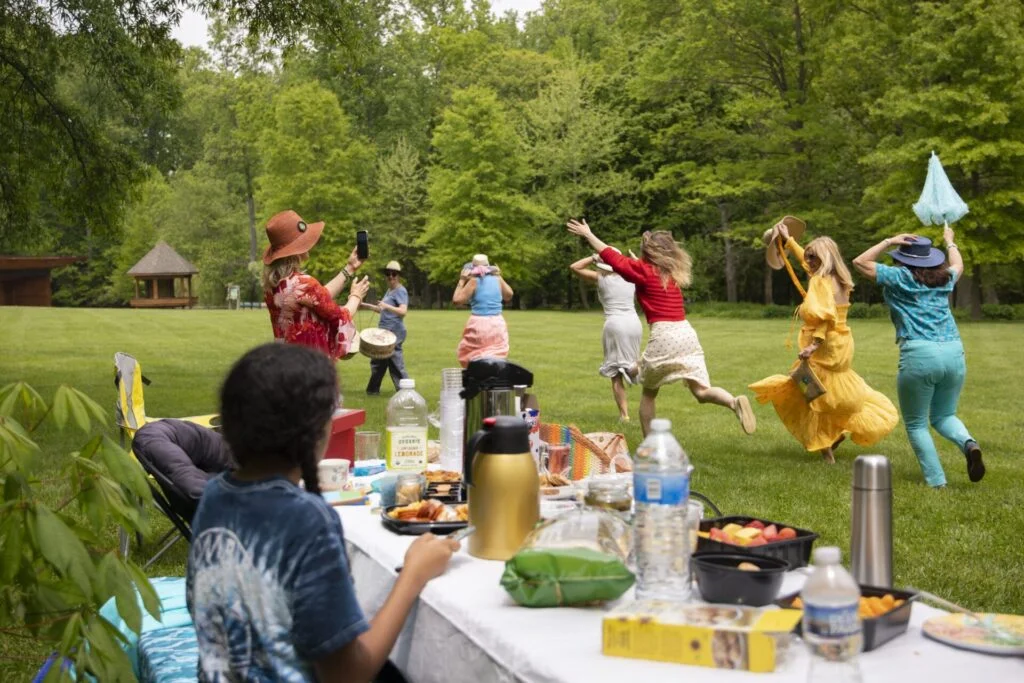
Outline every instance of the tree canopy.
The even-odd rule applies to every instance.
[[[938,238],[938,229],[919,225],[910,209],[923,184],[929,155],[934,149],[972,211],[957,224],[972,303],[1024,301],[1024,98],[1024,5],[1014,0],[966,0],[960,3],[803,0],[548,0],[528,16],[494,16],[487,1],[422,0],[361,2],[208,0],[197,4],[214,18],[209,49],[180,49],[168,35],[185,3],[39,3],[6,0],[0,17],[0,252],[87,254],[91,260],[58,276],[59,303],[115,305],[127,296],[124,267],[155,238],[168,239],[200,268],[199,289],[203,303],[220,304],[227,282],[244,283],[243,297],[258,298],[251,267],[265,244],[261,225],[286,207],[329,224],[309,266],[319,276],[340,268],[359,228],[371,230],[373,261],[401,260],[415,302],[443,301],[462,263],[481,250],[502,266],[523,305],[585,305],[587,297],[568,276],[566,266],[586,250],[563,230],[567,217],[584,215],[600,234],[623,248],[635,248],[646,229],[670,229],[697,260],[690,298],[793,302],[786,278],[765,269],[759,235],[784,213],[802,216],[813,235],[832,235],[848,260],[881,236],[907,230]],[[861,301],[878,300],[877,288],[865,283],[854,294]]]

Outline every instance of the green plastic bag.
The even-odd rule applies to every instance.
[[[529,535],[516,555],[506,562],[501,584],[518,605],[532,607],[548,607],[592,604],[616,599],[633,585],[635,578],[626,565],[631,541],[629,527],[618,515],[602,511],[585,509],[568,513],[542,523]]]

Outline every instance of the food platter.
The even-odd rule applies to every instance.
[[[454,531],[464,528],[468,525],[468,512],[465,505],[444,505],[434,500],[429,500],[410,506],[391,506],[382,510],[381,517],[383,526],[393,532],[402,535],[421,535],[428,532],[440,535],[445,535]],[[430,506],[433,510],[434,520],[424,511],[423,517],[409,516],[403,519],[397,518],[396,515],[417,505]],[[439,510],[445,514],[436,515]]]

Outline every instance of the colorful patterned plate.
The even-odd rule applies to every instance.
[[[928,619],[924,622],[922,629],[925,635],[937,641],[958,648],[996,655],[1017,656],[1024,655],[1024,616],[996,614],[980,614],[984,622],[980,624],[968,615],[954,613]]]

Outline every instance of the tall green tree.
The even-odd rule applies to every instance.
[[[507,113],[493,91],[478,86],[456,91],[432,137],[436,156],[428,172],[428,192],[429,210],[426,229],[418,243],[427,249],[422,260],[432,279],[454,283],[463,265],[477,252],[487,253],[492,263],[499,265],[512,285],[535,283],[534,265],[547,248],[533,232],[537,226],[554,218],[523,191],[531,175],[526,149],[508,120]]]
[[[879,132],[875,147],[863,157],[872,177],[864,199],[872,212],[869,221],[879,234],[901,231],[925,233],[936,239],[942,227],[923,228],[910,210],[923,185],[928,157],[933,149],[939,154],[952,182],[970,207],[970,213],[954,226],[963,238],[958,240],[971,276],[971,308],[974,317],[980,317],[985,266],[1024,261],[1024,95],[1019,84],[1024,81],[1024,6],[1011,0],[968,0],[958,3],[917,3],[912,13],[895,3],[875,3],[855,29],[860,41],[884,45],[887,76],[882,94],[871,103],[871,120]],[[867,54],[879,54],[878,48],[867,48]]]
[[[258,196],[264,209],[264,219],[280,211],[292,208],[309,221],[325,221],[327,225],[319,244],[313,252],[309,267],[318,276],[333,275],[344,263],[355,242],[354,230],[365,227],[370,216],[369,186],[374,160],[373,148],[353,132],[351,123],[332,92],[315,81],[282,89],[273,99],[273,125],[263,133],[260,144],[263,161],[263,172],[258,181]]]
[[[410,289],[418,292],[427,286],[420,261],[423,249],[418,243],[426,223],[426,173],[419,154],[415,148],[403,138],[399,138],[394,145],[377,159],[373,205],[373,236],[375,253],[382,254],[382,258],[399,260],[403,267],[403,276]]]

